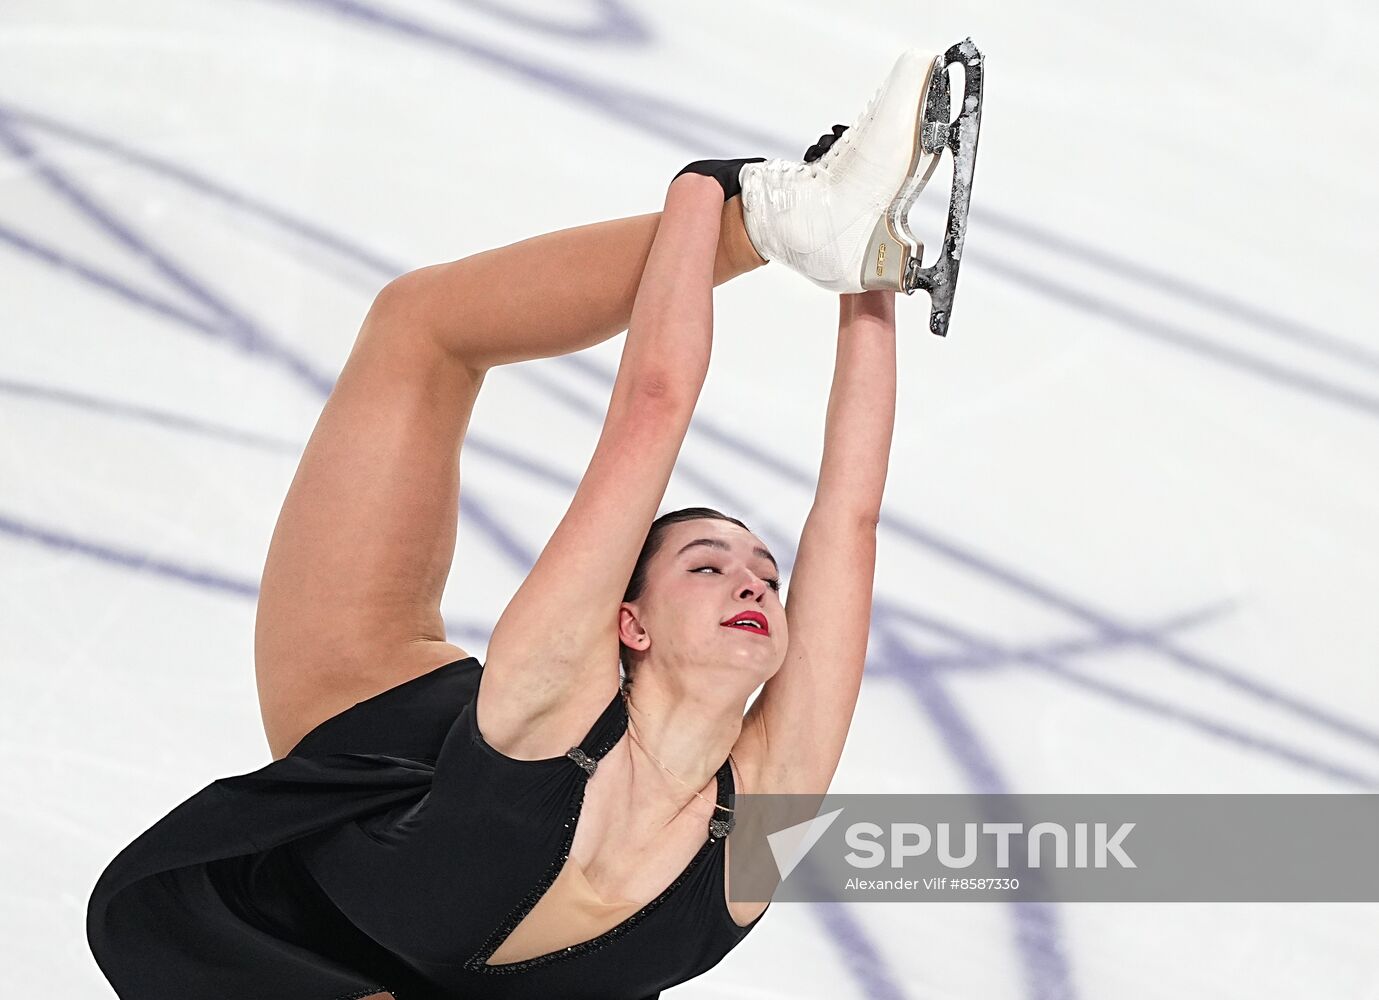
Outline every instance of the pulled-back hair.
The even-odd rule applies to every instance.
[[[745,523],[714,509],[705,507],[690,507],[669,512],[658,517],[652,523],[631,575],[623,600],[629,602],[638,600],[646,588],[649,563],[660,549],[666,532],[671,525],[685,521],[699,519],[715,519],[729,522],[751,531]],[[628,654],[630,650],[620,643],[620,662],[622,667],[624,688],[630,688],[633,679]]]

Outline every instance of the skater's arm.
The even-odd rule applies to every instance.
[[[879,517],[887,474],[894,428],[896,387],[895,292],[879,291],[840,295],[838,334],[834,373],[828,401],[823,452],[813,510]]]
[[[671,183],[664,212],[640,282],[602,434],[569,509],[495,627],[489,643],[480,715],[490,743],[507,742],[509,755],[538,757],[561,752],[584,734],[592,714],[604,708],[618,683],[617,611],[644,539],[663,497],[707,372],[712,336],[712,283],[723,197],[715,180],[689,175]]]
[[[876,551],[876,535],[893,434],[896,394],[894,292],[870,292],[842,296],[835,370],[828,403],[823,457],[815,499],[805,524],[790,577],[786,605],[790,641],[782,668],[768,681],[749,711],[744,729],[757,744],[753,755],[762,768],[760,792],[825,792],[835,772],[852,719],[862,677],[870,624]]]

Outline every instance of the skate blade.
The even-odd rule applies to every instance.
[[[969,38],[947,49],[941,71],[931,75],[921,140],[924,150],[939,154],[945,147],[953,154],[953,178],[944,239],[938,259],[929,267],[921,267],[922,251],[906,257],[901,287],[909,295],[919,288],[927,291],[931,299],[930,328],[935,335],[946,336],[966,233],[979,132],[983,89],[983,57]],[[947,67],[960,62],[964,71],[963,109],[956,121],[949,123],[950,105]],[[919,188],[910,193],[909,205],[913,204]],[[903,228],[904,213],[896,227]]]

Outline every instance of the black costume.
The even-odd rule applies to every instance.
[[[96,960],[122,1000],[346,1000],[388,990],[401,1000],[508,998],[646,1000],[715,966],[757,923],[738,927],[724,901],[724,837],[731,824],[714,820],[697,855],[664,892],[615,928],[589,941],[525,961],[493,966],[483,964],[557,877],[573,838],[587,779],[627,727],[626,707],[616,694],[580,744],[561,757],[524,761],[506,757],[483,741],[474,718],[481,664],[470,657],[442,666],[354,705],[313,729],[283,758],[249,774],[218,779],[178,806],[121,852],[99,878],[87,909],[87,937]],[[732,806],[733,776],[728,760],[718,771],[718,803]]]

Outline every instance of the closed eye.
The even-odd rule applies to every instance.
[[[780,589],[780,578],[767,578],[765,581],[772,590],[779,593]],[[702,570],[708,569],[716,573],[720,571],[714,566],[704,565],[691,570],[692,573],[697,573]]]

